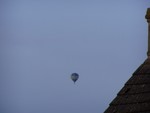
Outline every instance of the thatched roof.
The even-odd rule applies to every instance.
[[[109,108],[103,113],[150,113],[150,59],[147,59],[133,74],[131,78],[127,81],[125,85],[117,95],[117,97],[111,102]]]

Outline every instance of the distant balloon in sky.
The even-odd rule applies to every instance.
[[[71,76],[71,78],[74,83],[78,80],[79,76],[77,73],[72,73]]]

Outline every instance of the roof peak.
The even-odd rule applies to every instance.
[[[147,8],[147,11],[145,17],[147,19],[148,25],[148,50],[147,55],[149,59],[150,57],[150,8]]]

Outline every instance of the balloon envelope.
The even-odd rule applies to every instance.
[[[78,80],[79,76],[77,73],[72,73],[71,75],[71,79],[75,82],[74,83]]]

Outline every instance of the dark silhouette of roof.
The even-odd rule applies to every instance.
[[[148,8],[147,13],[145,17],[146,18],[149,25],[148,46],[148,51],[147,53],[148,57],[140,67],[135,71],[130,79],[126,82],[124,86],[117,95],[117,97],[111,102],[109,106],[104,113],[150,113],[150,8]]]

